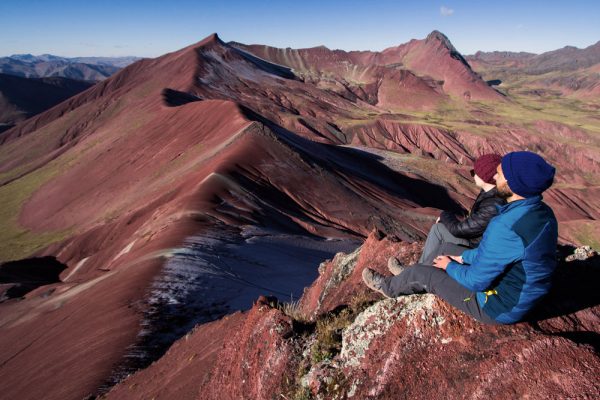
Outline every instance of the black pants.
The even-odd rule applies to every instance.
[[[396,297],[400,295],[404,295],[422,293],[431,293],[436,295],[455,307],[481,322],[489,324],[497,324],[497,322],[487,315],[480,307],[477,301],[475,293],[465,288],[452,278],[443,270],[432,266],[419,264],[408,267],[400,274],[396,276],[386,277],[383,291],[391,297]]]

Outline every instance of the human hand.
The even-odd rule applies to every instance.
[[[451,256],[453,255],[449,256],[452,260],[457,262],[461,264],[463,264],[463,260],[462,256],[458,255],[460,256]]]
[[[452,261],[450,257],[446,256],[437,256],[434,260],[433,265],[434,267],[446,270],[448,264]]]

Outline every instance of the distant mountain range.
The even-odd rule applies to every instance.
[[[82,57],[68,58],[47,54],[36,56],[29,54],[19,54],[0,58],[0,133],[8,129],[17,123],[50,108],[74,95],[107,78],[123,68],[140,59],[139,57]]]
[[[582,49],[571,46],[540,54],[536,54],[521,52],[479,52],[466,58],[472,67],[488,81],[498,83],[503,82],[504,90],[516,90],[521,92],[536,93],[540,96],[570,95],[580,98],[597,98],[600,94],[600,42],[586,48]]]
[[[20,54],[0,58],[0,73],[30,78],[53,77],[62,77],[79,80],[92,81],[100,81],[105,79],[121,69],[140,59],[139,57],[82,57],[68,58],[45,54],[39,56],[35,56],[30,54]]]
[[[471,62],[489,67],[492,66],[500,66],[512,68],[519,68],[529,74],[543,74],[554,71],[573,71],[593,66],[600,63],[600,41],[584,49],[571,46],[567,46],[560,49],[539,54],[523,52],[502,52],[498,51],[490,52],[481,52],[465,57]]]

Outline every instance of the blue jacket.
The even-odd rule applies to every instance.
[[[512,323],[520,321],[550,289],[552,274],[556,267],[556,251],[558,231],[556,218],[550,207],[543,203],[541,195],[516,201],[498,208],[499,214],[491,220],[478,247],[462,253],[464,265],[454,262],[448,263],[447,273],[465,287],[477,293],[476,298],[485,313],[500,323]]]

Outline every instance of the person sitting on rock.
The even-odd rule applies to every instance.
[[[505,205],[507,200],[498,196],[494,178],[497,167],[500,163],[502,158],[499,154],[485,154],[475,160],[474,167],[471,172],[477,187],[481,189],[467,217],[461,221],[452,212],[444,211],[429,231],[422,254],[417,263],[431,265],[435,257],[442,254],[460,255],[465,249],[477,247],[482,235],[491,219],[498,214],[497,206]],[[388,260],[388,267],[393,273],[404,268],[394,256]]]
[[[507,324],[523,320],[527,314],[550,289],[552,275],[556,267],[556,251],[558,232],[557,222],[553,212],[542,200],[542,193],[552,185],[556,169],[535,153],[522,151],[509,153],[503,157],[495,175],[499,195],[506,198],[509,203],[499,208],[499,214],[491,220],[478,247],[474,249],[466,250],[459,256],[437,256],[432,265],[418,264],[403,269],[398,275],[386,277],[368,268],[363,271],[363,280],[368,287],[390,297],[426,292],[435,294],[450,304],[484,323]]]

